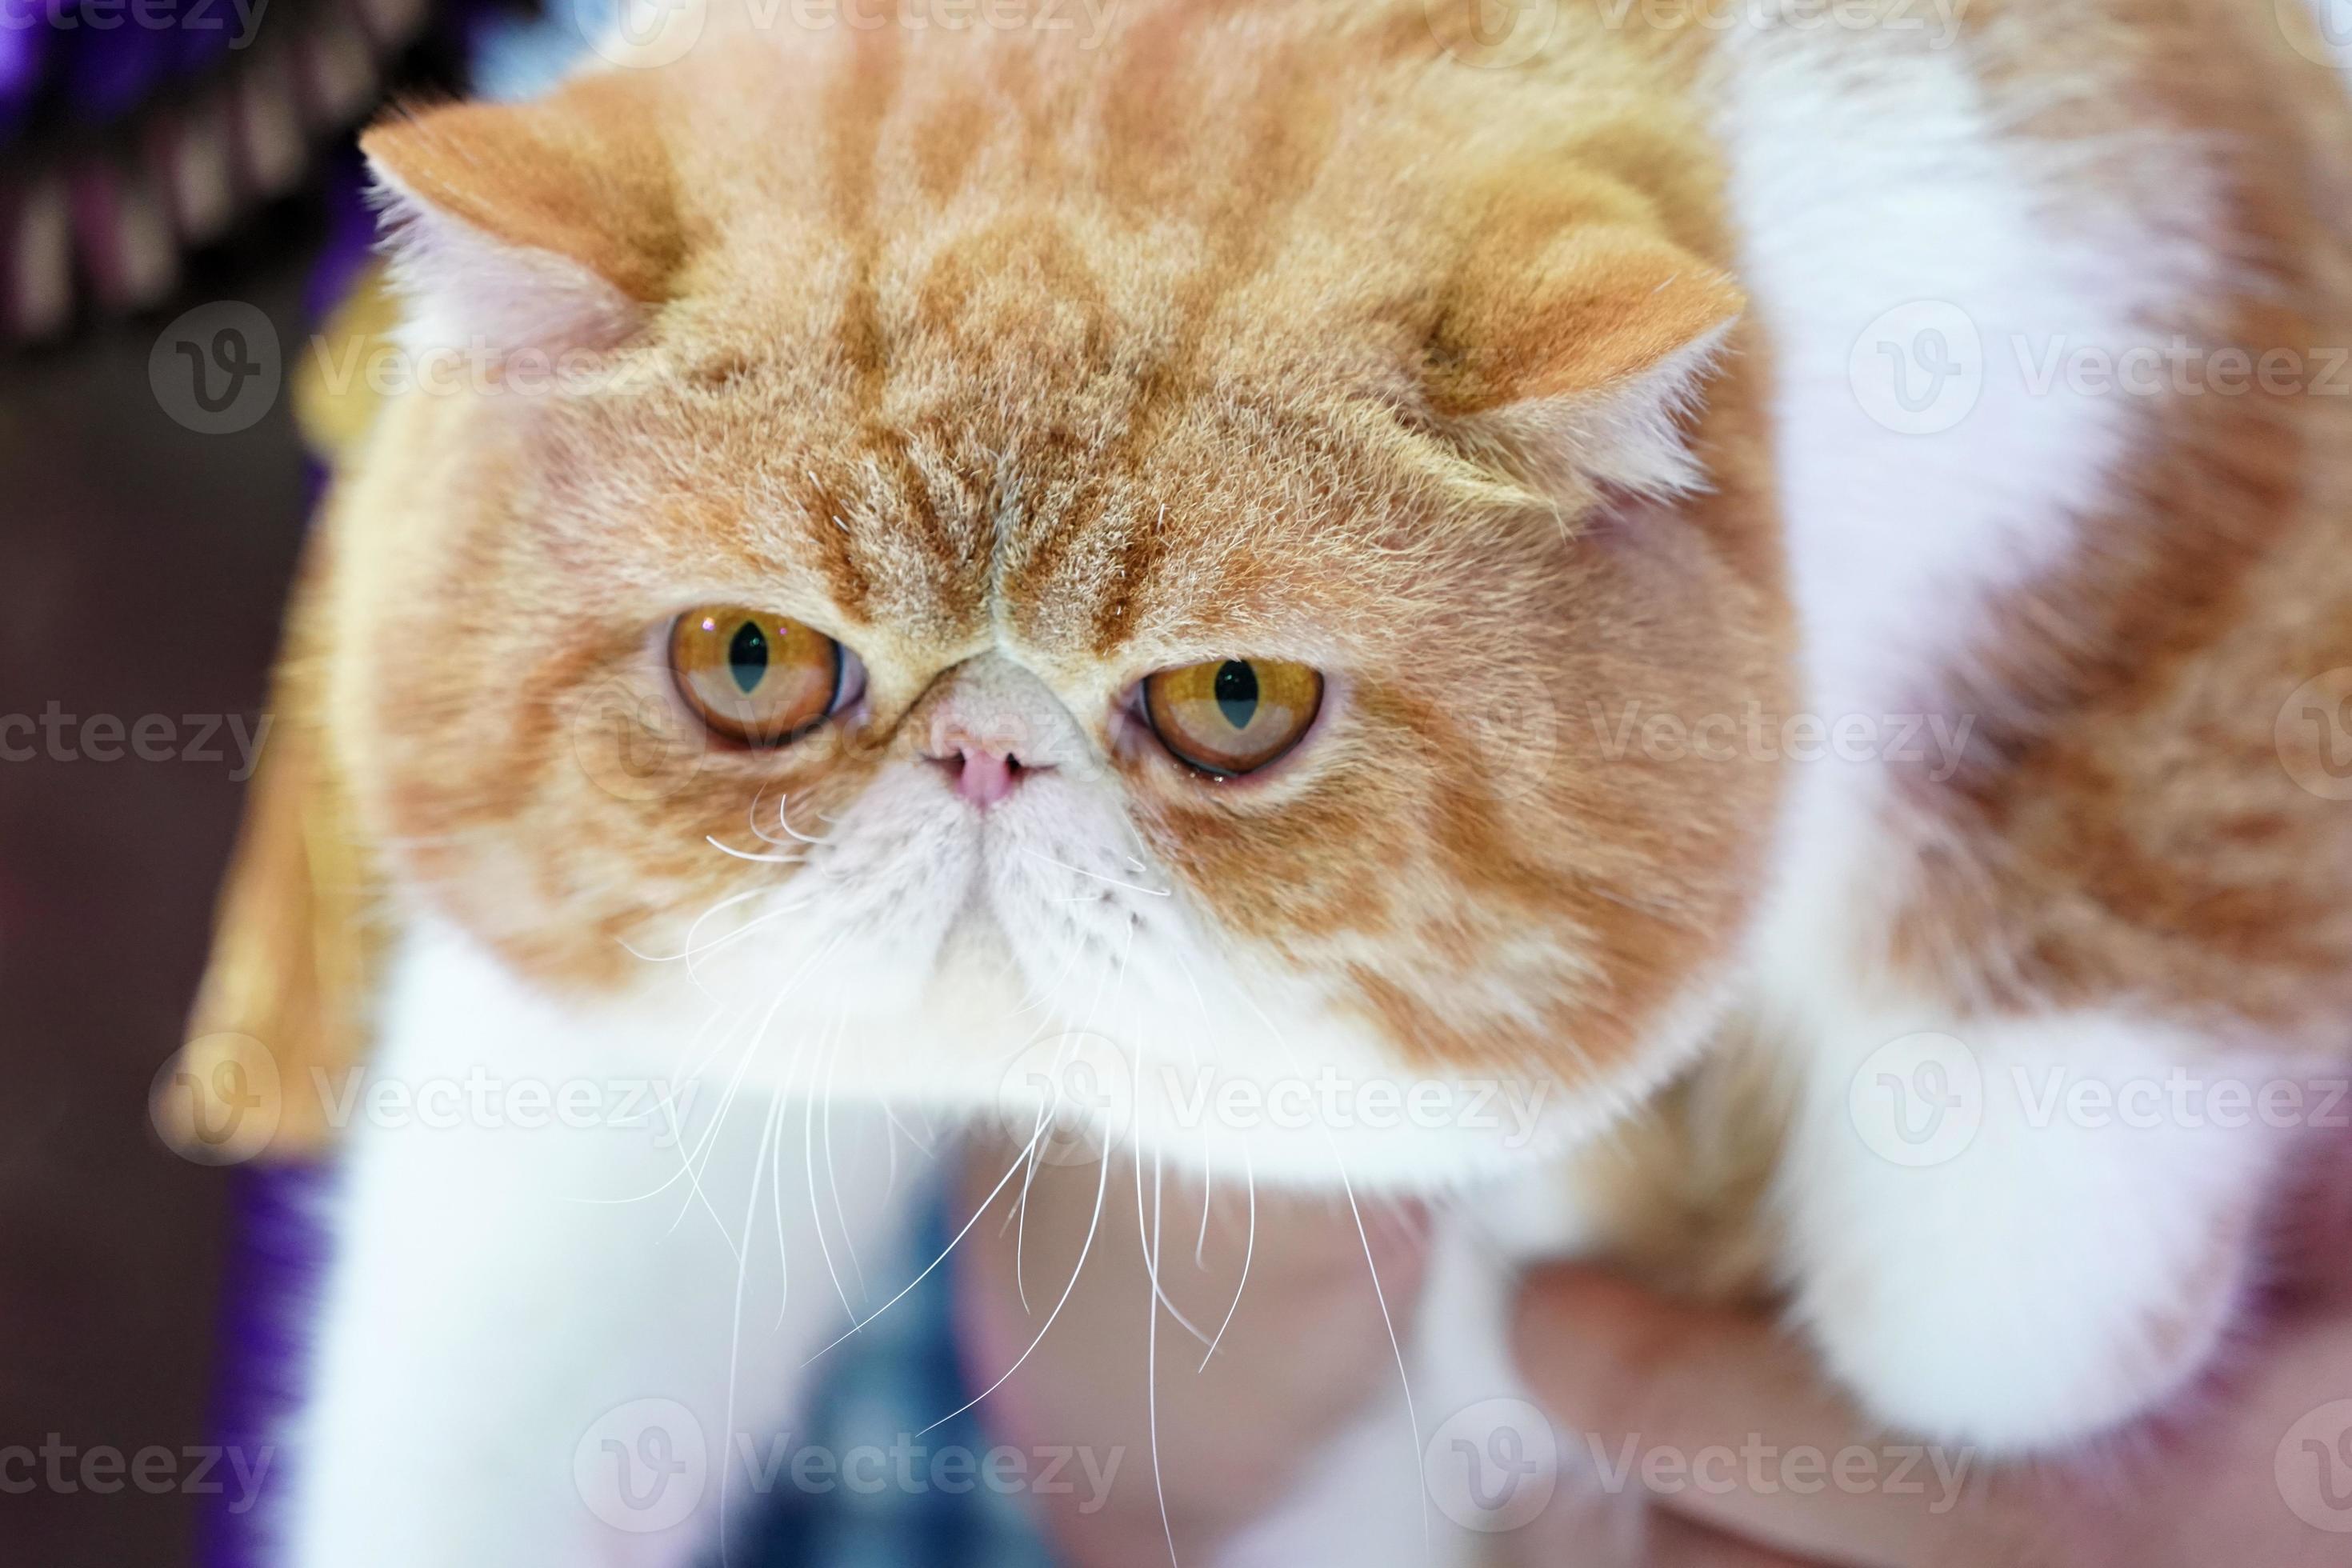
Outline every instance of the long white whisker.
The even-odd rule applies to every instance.
[[[740,1265],[742,1254],[705,1191],[701,1177],[710,1156],[705,1152],[699,1164],[688,1154],[683,1157],[683,1163],[689,1174],[689,1194],[669,1228],[673,1234],[698,1204],[708,1213],[730,1249],[736,1253]],[[758,1047],[760,1031],[753,1031],[747,1041],[715,1112],[712,1124],[696,1152],[714,1148],[738,1086]]]
[[[783,1086],[778,1092],[766,1133],[770,1152],[769,1180],[780,1266],[779,1308],[775,1326],[780,1331],[783,1325],[789,1304],[790,1276],[789,1268],[789,1246],[786,1236],[781,1183],[783,1154],[781,1142],[784,1132],[784,1117],[791,1090],[793,1070],[788,1068]],[[793,1068],[796,1068],[798,1054],[796,1050]]]
[[[1161,1192],[1160,1149],[1155,1142],[1153,1152],[1153,1192],[1152,1213],[1149,1223],[1153,1243],[1145,1252],[1145,1259],[1153,1294],[1173,1317],[1204,1347],[1212,1342],[1167,1296],[1160,1283],[1158,1251]],[[1146,1229],[1143,1206],[1142,1165],[1139,1149],[1135,1163],[1137,1206],[1139,1236]],[[1139,1056],[1134,1071],[1139,1079],[1140,1068]]]
[[[1414,1489],[1420,1500],[1425,1558],[1430,1555],[1432,1545],[1428,1489],[1422,1479],[1422,1438],[1408,1371],[1391,1314],[1379,1276],[1349,1171],[1328,1125],[1321,1125],[1320,1130],[1333,1159],[1355,1225],[1399,1374],[1407,1413],[1415,1479]],[[1247,993],[1236,985],[1234,989],[1281,1046],[1295,1068],[1304,1079],[1304,1067],[1293,1047]]]
[[[822,1257],[845,1314],[854,1319],[857,1310],[851,1303],[833,1260],[820,1210],[815,1174],[815,1113],[818,1096],[812,1093],[804,1108],[803,1136],[807,1191],[814,1231]]]
[[[1156,1372],[1159,1308],[1165,1303],[1172,1313],[1174,1310],[1160,1290],[1157,1258],[1160,1241],[1159,1163],[1155,1148],[1154,1201],[1151,1228],[1145,1250],[1151,1288],[1147,1302],[1147,1427],[1157,1502],[1171,1568],[1180,1568],[1167,1507],[1157,1427],[1157,1384]],[[1140,1230],[1140,1161],[1136,1163]]]
[[[831,1193],[834,1209],[859,1290],[861,1303],[870,1299],[852,1230],[846,1219],[837,1177],[833,1135],[833,1113],[835,1099],[832,1092],[834,1071],[839,1058],[843,1026],[837,1020],[825,1058],[823,1123],[823,1134],[827,1183]]]
[[[706,835],[706,841],[712,847],[730,856],[742,860],[763,863],[798,865],[805,863],[805,856],[797,854],[764,854],[737,849],[720,841],[715,836]]]
[[[781,1007],[799,983],[838,946],[841,939],[837,937],[825,943],[787,980],[754,1029],[735,1068],[724,1089],[711,1126],[695,1150],[686,1159],[695,1168],[694,1191],[700,1197],[699,1170],[708,1163],[750,1062]],[[701,1155],[698,1163],[692,1156]]]
[[[749,1243],[756,1217],[761,1172],[768,1155],[770,1129],[773,1127],[783,1104],[780,1096],[763,1125],[751,1175],[743,1227],[744,1245],[737,1249],[738,1275],[731,1311],[730,1357],[722,1434],[731,1434],[735,1429],[735,1415],[741,1340],[742,1312],[748,1271]],[[732,1464],[722,1457],[719,1514],[721,1568],[727,1568],[729,1531],[726,1527]]]
[[[1108,1152],[1101,1163],[1092,1217],[1071,1277],[1045,1323],[1030,1345],[989,1387],[915,1434],[922,1436],[969,1410],[1001,1388],[1020,1368],[1046,1336],[1075,1289],[1098,1229],[1110,1162]]]
[[[824,838],[812,837],[801,833],[790,824],[788,815],[789,793],[780,793],[778,808],[776,815],[778,825],[790,839],[808,846],[821,847],[828,841]],[[772,843],[781,842],[761,834],[762,840]]]
[[[889,1123],[916,1145],[927,1159],[936,1162],[939,1157],[934,1144],[917,1133],[898,1120],[895,1113],[895,1110],[886,1103],[883,1108]]]
[[[1057,991],[1077,963],[1084,952],[1083,945],[1073,944],[1062,968],[1049,987],[1040,987],[1033,982],[1019,1004],[1005,1015],[1006,1021],[1019,1017],[1037,1007],[1046,1005],[1054,992]]]
[[[1073,1038],[1066,1034],[1057,1048],[1050,1074],[1052,1095],[1034,1118],[1022,1188],[1014,1209],[1016,1292],[1025,1317],[1031,1312],[1025,1291],[1025,1218],[1027,1203],[1040,1161],[1039,1152],[1044,1134],[1052,1124],[1062,1097],[1062,1063]]]
[[[1243,1139],[1242,1145],[1244,1154],[1248,1210],[1244,1257],[1235,1293],[1198,1370],[1204,1371],[1235,1313],[1245,1289],[1254,1255],[1257,1214],[1253,1160],[1247,1139]]]
[[[644,961],[659,963],[675,962],[685,957],[691,949],[693,934],[702,921],[729,908],[761,895],[770,889],[763,888],[755,888],[723,900],[704,911],[689,928],[686,947],[677,954],[659,955],[641,952],[623,938],[614,938],[615,942],[633,956]]]
[[[803,1365],[812,1363],[872,1322],[910,1292],[942,1264],[1021,1167],[1027,1152],[1017,1156],[945,1248],[898,1292],[865,1318],[855,1320],[849,1329],[812,1354]]]
[[[601,1205],[640,1203],[658,1195],[683,1178],[690,1178],[692,1174],[689,1164],[683,1156],[684,1129],[674,1094],[667,1084],[656,1104],[656,1109],[665,1114],[674,1147],[682,1149],[680,1171],[645,1193],[620,1198],[573,1198],[573,1202]],[[727,1009],[721,1007],[707,1016],[686,1048],[690,1052],[712,1026],[727,1016]]]
[[[1152,888],[1067,864],[1034,849],[1024,847],[1023,852],[1032,858],[1072,873],[1150,896],[1165,898],[1172,896],[1171,889]]]
[[[709,953],[730,945],[776,920],[808,908],[815,900],[812,899],[783,905],[746,921],[740,926],[705,943],[690,946],[677,956],[687,963],[688,972],[707,996],[710,994],[701,984],[701,971],[698,961]]]

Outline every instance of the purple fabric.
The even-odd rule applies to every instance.
[[[37,0],[0,0],[0,138],[10,134],[28,111],[41,81],[44,61],[51,38],[41,21]]]
[[[60,50],[62,77],[73,113],[87,121],[106,122],[121,118],[138,107],[171,70],[181,47],[176,27],[151,26],[126,14],[116,26],[100,31],[85,26],[67,37]],[[163,0],[143,0],[144,9],[152,16]]]
[[[211,1425],[215,1442],[256,1450],[278,1441],[285,1420],[298,1404],[315,1291],[331,1250],[322,1202],[332,1171],[323,1165],[240,1168],[233,1173],[228,1251],[222,1268]],[[329,183],[329,230],[306,295],[306,312],[314,328],[324,325],[366,261],[373,223],[361,194],[360,166],[354,153],[345,153]],[[198,1521],[198,1568],[269,1568],[267,1532],[293,1456],[275,1450],[260,1505],[242,1516],[229,1513],[226,1496],[214,1499]],[[310,511],[315,518],[325,496],[327,474],[315,463],[310,471]]]
[[[297,1400],[313,1289],[325,1263],[329,1242],[319,1217],[327,1173],[310,1167],[247,1167],[232,1172],[230,1234],[218,1319],[212,1426],[216,1443],[242,1447],[252,1457],[271,1450],[258,1503],[242,1514],[230,1512],[234,1488],[207,1498],[199,1515],[197,1563],[204,1568],[268,1568],[267,1532],[271,1514],[283,1496],[292,1456],[273,1448]]]
[[[375,216],[365,198],[365,172],[355,152],[347,151],[338,156],[326,189],[327,233],[305,294],[305,310],[315,328],[323,328],[372,258],[375,237]]]
[[[210,27],[189,26],[173,29],[170,36],[174,38],[177,56],[174,68],[182,76],[199,73],[229,53],[242,29],[233,7],[216,4],[208,15],[223,19],[223,25]],[[267,26],[268,12],[264,12],[256,27]]]

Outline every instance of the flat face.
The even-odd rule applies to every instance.
[[[527,132],[467,120],[425,153],[525,133],[541,153],[575,112],[602,129],[516,165],[579,173],[582,200],[641,204],[599,226],[598,274],[662,273],[639,326],[576,385],[402,399],[344,503],[337,672],[360,788],[404,878],[530,977],[570,996],[648,997],[691,967],[727,1033],[781,1073],[796,1040],[835,1049],[830,1082],[985,1099],[1038,1040],[1117,1068],[1371,1079],[1509,1074],[1555,1092],[1561,1121],[1639,1075],[1717,976],[1771,811],[1770,767],[1729,756],[1709,768],[1625,741],[1659,715],[1737,714],[1780,690],[1783,623],[1743,384],[1717,381],[1707,489],[1638,499],[1573,461],[1579,437],[1643,393],[1642,359],[1681,348],[1670,244],[1594,145],[1627,152],[1609,125],[1522,114],[1416,33],[1256,19],[1262,48],[1214,48],[1235,22],[1153,10],[1088,58],[1051,62],[1036,48],[847,44],[646,73],[532,110]],[[562,193],[474,194],[448,183],[500,159],[380,153],[451,213],[573,211]],[[1020,764],[977,791],[950,764],[964,745]]]

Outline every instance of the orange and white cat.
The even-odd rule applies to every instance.
[[[1727,1138],[1774,1151],[1757,1219],[1774,1280],[1831,1372],[1889,1424],[2006,1452],[2071,1443],[2173,1400],[2215,1355],[2255,1269],[2264,1194],[2314,1114],[2230,1116],[2202,1097],[2340,1071],[2352,1015],[2352,811],[2342,752],[2352,679],[2352,113],[2300,14],[2228,0],[1982,0],[1929,26],[1919,7],[1562,1],[1508,13],[1418,0],[1123,0],[1094,35],[1010,4],[953,28],[875,7],[685,10],[534,103],[445,107],[373,132],[408,351],[482,369],[394,397],[337,491],[310,605],[327,757],[387,886],[373,1070],[399,1081],[707,1082],[682,1128],[359,1125],[347,1146],[287,1560],[320,1568],[687,1561],[709,1542],[720,1497],[640,1535],[583,1508],[572,1460],[604,1412],[658,1394],[724,1435],[786,1421],[803,1363],[845,1316],[831,1279],[896,1234],[881,1105],[920,1105],[1015,1128],[1087,1119],[1171,1169],[1366,1193],[1459,1194],[1452,1226],[1593,1246],[1639,1184],[1645,1102],[1734,1035],[1741,1085],[1658,1147],[1719,1163]],[[1498,1264],[1460,1247],[1416,1364],[1423,1415],[1502,1390]],[[1421,1560],[1411,1499],[1300,1522],[1319,1561]]]

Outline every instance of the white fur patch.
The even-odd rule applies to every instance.
[[[765,1102],[740,1100],[711,1142],[726,1085],[669,1078],[677,1049],[626,1057],[584,1052],[574,1022],[519,987],[467,939],[426,921],[394,964],[379,1054],[362,1079],[331,1085],[330,1102],[348,1116],[341,1186],[331,1204],[336,1254],[324,1288],[307,1406],[288,1436],[294,1493],[280,1526],[290,1563],[311,1568],[572,1568],[599,1563],[665,1568],[698,1560],[721,1517],[750,1510],[732,1435],[773,1432],[808,1376],[802,1364],[850,1313],[832,1273],[851,1276],[848,1250],[888,1256],[910,1181],[889,1192],[881,1119],[854,1107],[778,1118],[772,1165],[761,1156]],[[675,1089],[667,1107],[647,1086]]]

